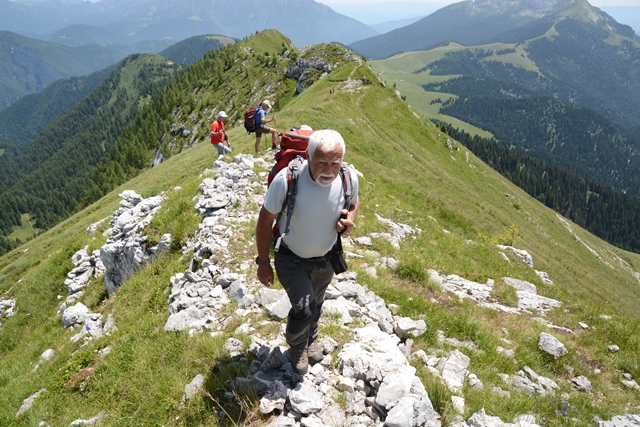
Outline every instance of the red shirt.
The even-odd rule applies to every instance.
[[[224,124],[223,122],[219,120],[215,120],[212,124],[210,129],[212,133],[217,133],[215,132],[223,131],[218,135],[212,135],[210,136],[211,140],[211,144],[215,144],[222,143],[224,140]]]

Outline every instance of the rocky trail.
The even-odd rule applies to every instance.
[[[242,323],[231,335],[252,337],[252,344],[247,348],[234,336],[226,339],[226,348],[233,359],[250,361],[246,374],[231,381],[220,408],[238,404],[238,399],[251,389],[259,395],[259,412],[272,417],[268,427],[373,426],[405,427],[442,425],[442,416],[435,409],[413,365],[422,364],[452,392],[452,403],[458,414],[454,421],[456,426],[536,426],[539,421],[532,413],[504,421],[480,410],[465,420],[463,387],[480,388],[485,386],[473,372],[469,357],[462,352],[477,351],[473,342],[462,342],[438,332],[439,341],[458,349],[448,352],[413,351],[413,339],[427,331],[425,320],[398,316],[398,309],[358,283],[358,274],[350,271],[335,277],[327,292],[321,322],[335,322],[352,332],[350,342],[340,343],[328,336],[320,337],[325,359],[315,365],[302,377],[295,373],[289,361],[283,333],[290,305],[284,290],[264,287],[257,282],[252,258],[237,263],[228,248],[238,231],[255,223],[257,211],[250,208],[261,206],[263,192],[255,190],[266,182],[266,172],[257,173],[256,169],[266,170],[270,165],[265,158],[237,154],[232,162],[216,161],[213,170],[206,170],[193,207],[202,214],[202,222],[182,253],[193,256],[189,269],[175,274],[169,283],[166,332],[187,331],[191,334],[223,334],[231,323]],[[71,340],[95,340],[117,329],[117,312],[104,318],[77,301],[91,277],[103,275],[110,296],[143,264],[161,255],[172,239],[167,234],[156,247],[147,248],[144,228],[162,205],[164,195],[144,199],[131,190],[121,193],[120,207],[110,219],[107,244],[89,255],[84,248],[73,256],[74,267],[65,282],[68,293],[59,309],[63,326],[80,329]],[[458,277],[430,271],[431,278],[443,291],[491,309],[513,314],[535,316],[544,322],[544,313],[563,303],[536,294],[536,285],[514,278],[500,278],[517,289],[518,307],[502,306],[492,296],[493,281],[481,284]],[[370,265],[361,265],[363,274],[376,275],[380,269],[394,268],[398,262],[371,249],[376,239],[387,239],[396,249],[422,230],[376,215],[381,232],[344,241],[348,259],[375,259]],[[539,375],[526,365],[515,375],[503,374],[503,387],[491,386],[497,399],[517,392],[531,396],[555,393],[560,389],[554,380]],[[554,325],[548,324],[550,333],[540,333],[539,344],[541,350],[560,358],[567,350],[553,335]],[[599,422],[601,427],[640,426],[640,415],[626,415]],[[201,395],[206,378],[199,373],[185,388],[184,401]],[[504,255],[516,256],[533,268],[533,261],[526,251],[501,246]],[[591,385],[586,377],[575,377],[572,381],[576,389],[589,392]],[[26,399],[16,416],[23,414],[46,389],[42,389]],[[105,416],[100,414],[90,420],[77,420],[71,425],[90,425]],[[280,323],[279,332],[268,334],[265,326],[274,322]],[[41,356],[38,366],[52,357],[52,349]],[[254,243],[247,240],[245,251],[253,254]],[[629,387],[639,387],[632,378],[624,378]],[[0,302],[0,306],[15,307],[19,302]],[[542,279],[551,282],[546,272],[536,272]],[[501,352],[513,356],[513,350],[502,347]],[[99,224],[93,224],[86,232],[94,233]]]

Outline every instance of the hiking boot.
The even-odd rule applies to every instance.
[[[273,149],[271,150],[277,150],[277,145],[273,144],[271,148]]]
[[[303,375],[307,373],[308,369],[308,365],[307,346],[300,346],[298,347],[291,347],[289,350],[289,358],[295,370],[298,374]]]
[[[315,363],[317,363],[321,361],[324,357],[323,351],[320,345],[315,341],[308,345],[307,351],[308,359]]]

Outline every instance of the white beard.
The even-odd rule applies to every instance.
[[[332,184],[336,177],[332,175],[319,175],[315,182],[320,186],[323,187],[328,187]],[[331,180],[327,180],[327,181],[322,180],[323,176],[325,178],[331,178]]]

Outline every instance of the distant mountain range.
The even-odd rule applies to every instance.
[[[401,22],[407,20],[413,21],[429,15],[439,9],[443,7],[443,3],[408,0],[381,1],[359,2],[351,2],[346,0],[342,2],[331,4],[330,7],[337,12],[350,17],[378,29],[379,25],[394,22]]]
[[[543,2],[535,2],[520,0],[476,0],[455,3],[441,9],[411,25],[352,43],[349,47],[371,59],[382,59],[401,52],[426,50],[451,41],[467,46],[496,42],[514,42],[525,39],[530,35],[548,29],[550,21],[560,18],[559,13],[578,5],[584,9],[582,15],[615,34],[640,41],[631,27],[620,24],[611,17],[588,4],[586,0],[547,0]]]
[[[337,12],[350,17],[371,26],[382,34],[392,30],[406,26],[435,12],[444,7],[441,3],[429,3],[413,1],[379,1],[366,3],[362,2],[357,3],[347,0],[343,2],[331,4],[331,8]],[[637,34],[640,34],[640,3],[635,6],[604,6],[600,8],[610,15],[620,23],[631,26]]]
[[[505,43],[518,57],[513,70],[502,70],[501,76],[540,94],[557,97],[591,109],[630,131],[640,127],[640,69],[637,64],[640,59],[640,40],[629,26],[619,24],[608,15],[593,7],[585,0],[550,0],[538,3],[522,0],[478,0],[452,4],[413,24],[351,45],[355,51],[370,58],[383,58],[399,52],[421,51],[453,41],[465,46],[479,46],[491,43]],[[458,74],[480,75],[483,70],[469,66],[474,61],[457,60]],[[488,66],[506,64],[502,61],[494,62],[486,59],[479,63]],[[527,69],[534,74],[526,74]]]
[[[395,29],[404,27],[414,23],[423,18],[421,17],[417,17],[415,18],[410,18],[394,21],[387,21],[372,25],[372,27],[382,34],[386,33]]]
[[[195,36],[216,35],[229,41],[241,39],[264,29],[273,28],[288,36],[296,46],[326,42],[349,43],[378,34],[376,30],[360,22],[337,13],[327,6],[311,0],[211,0],[202,1],[184,0],[103,0],[98,2],[57,0],[35,1],[13,0],[0,0],[0,111],[25,95],[41,91],[53,81],[74,76],[84,76],[114,64],[128,55],[135,53],[157,53],[176,43]],[[189,63],[199,58],[184,58]]]
[[[392,51],[405,53],[388,58],[386,69],[401,70],[399,78],[412,80],[424,89],[422,98],[431,100],[431,105],[441,105],[437,112],[443,120],[453,124],[459,120],[489,132],[503,145],[575,173],[582,177],[637,196],[640,192],[640,100],[640,45],[631,27],[619,23],[584,0],[552,0],[541,2],[518,0],[475,0],[451,5],[407,27],[353,44],[361,53],[381,56]],[[420,49],[417,45],[430,43],[438,48]]]
[[[191,0],[103,0],[95,2],[68,2],[63,0],[23,1],[0,0],[0,28],[29,36],[67,45],[81,45],[92,43],[103,45],[122,44],[127,45],[147,40],[169,40],[174,43],[194,35],[215,34],[238,38],[243,38],[263,29],[277,29],[293,41],[296,46],[335,41],[346,44],[376,35],[378,31],[360,22],[336,12],[327,6],[311,0]]]

